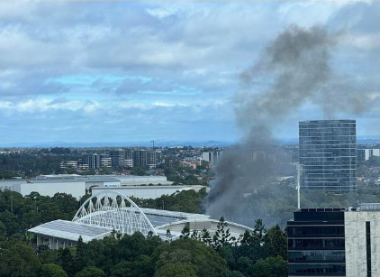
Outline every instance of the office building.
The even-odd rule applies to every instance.
[[[148,167],[151,168],[155,168],[157,163],[157,158],[156,153],[157,155],[156,151],[147,151],[147,159]]]
[[[320,120],[318,121],[305,121],[299,123],[299,161],[302,166],[301,185],[302,189],[317,189],[339,193],[344,193],[356,190],[356,120]]]
[[[95,153],[95,154],[88,155],[84,157],[85,162],[84,163],[88,164],[88,168],[91,169],[97,169],[101,167],[101,164],[100,155],[99,155]]]
[[[294,220],[288,221],[287,229],[288,239],[288,252],[289,276],[346,276],[345,267],[345,244],[344,221],[344,210],[340,209],[303,209],[294,212]]]
[[[146,167],[148,164],[148,156],[147,151],[143,149],[138,149],[140,150],[135,150],[134,153],[133,158],[134,166],[141,167]]]
[[[370,158],[375,156],[378,157],[380,156],[380,149],[358,149],[357,151],[357,155],[358,161],[364,162],[362,161],[368,161]]]
[[[213,151],[203,152],[201,156],[201,160],[208,162],[210,165],[211,166],[216,166],[218,163],[222,155],[222,151],[218,150]]]
[[[110,154],[101,154],[100,157],[100,167],[103,168],[111,168],[112,166],[112,161],[110,156],[108,155]]]
[[[125,152],[125,166],[129,167],[133,167],[134,166],[133,157],[133,150],[131,149],[126,149]]]
[[[111,164],[113,168],[122,167],[126,166],[125,165],[125,151],[121,149],[118,150],[110,151]]]
[[[288,241],[288,249],[289,277],[302,276],[335,276],[358,277],[376,277],[380,276],[380,239],[378,232],[380,228],[380,203],[365,203],[360,205],[357,209],[302,209],[294,212],[294,220],[290,220],[287,225]]]
[[[78,164],[78,161],[74,161],[70,160],[72,161],[62,161],[60,164],[60,168],[63,169],[73,168],[77,168]]]

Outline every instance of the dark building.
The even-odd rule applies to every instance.
[[[125,152],[125,166],[129,167],[133,167],[134,165],[133,157],[134,151],[131,149],[126,149]]]
[[[287,222],[288,247],[289,277],[296,276],[346,276],[345,251],[345,242],[344,209],[329,209],[302,209],[294,212],[294,219]]]
[[[96,154],[93,154],[85,156],[85,163],[87,163],[90,170],[91,169],[96,169],[100,168],[101,164],[100,163],[100,155]]]
[[[113,168],[122,167],[126,166],[125,165],[125,151],[121,149],[118,150],[110,151],[111,164]]]
[[[302,189],[318,189],[340,193],[350,192],[356,189],[356,120],[320,120],[318,121],[305,121],[299,123],[299,161],[302,167],[301,185]]]
[[[134,166],[138,166],[145,167],[148,165],[148,154],[146,150],[145,150],[139,149],[141,150],[135,150],[134,152],[134,156],[133,160]]]

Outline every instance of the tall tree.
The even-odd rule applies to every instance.
[[[39,277],[68,277],[68,274],[58,265],[50,263],[51,264],[45,264],[43,265],[39,274]]]
[[[223,216],[222,216],[219,221],[217,225],[217,229],[213,238],[214,249],[216,249],[216,250],[225,245],[230,241],[230,236],[231,236],[230,232],[228,228],[228,224],[225,220]]]
[[[288,258],[287,257],[287,238],[285,232],[277,225],[268,230],[263,239],[264,243],[265,251],[265,255],[274,257],[276,256],[280,256],[284,259]]]

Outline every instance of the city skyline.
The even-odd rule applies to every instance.
[[[274,127],[277,139],[297,139],[298,121],[331,118],[356,120],[358,137],[380,136],[377,126],[380,113],[378,108],[380,85],[378,75],[380,64],[377,54],[380,33],[376,24],[380,11],[380,3],[372,2],[221,2],[217,3],[197,2],[96,2],[92,3],[72,2],[0,2],[0,22],[1,26],[0,47],[3,54],[0,60],[0,147],[87,143],[91,144],[148,143],[153,139],[165,139],[175,142],[198,142],[217,141],[225,143],[236,143],[243,134],[235,122],[234,107],[234,94],[242,88],[241,73],[255,63],[268,43],[286,28],[295,24],[303,28],[323,26],[330,32],[339,34],[339,41],[335,46],[331,56],[336,89],[357,93],[362,98],[355,112],[328,113],[309,99]],[[271,80],[262,79],[255,86],[259,91],[269,85]],[[343,101],[334,105],[349,105]]]

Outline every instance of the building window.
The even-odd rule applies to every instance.
[[[367,277],[372,277],[371,270],[371,236],[370,223],[368,220],[366,223],[366,247],[367,265]]]

